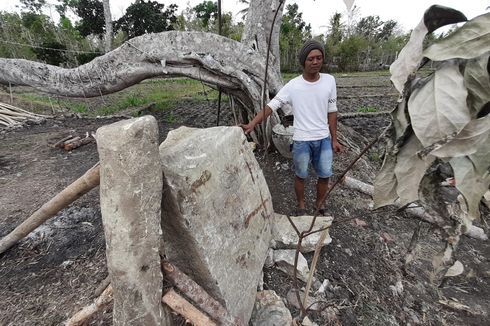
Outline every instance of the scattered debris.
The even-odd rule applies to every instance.
[[[90,134],[87,131],[84,138],[77,136],[70,135],[63,138],[54,144],[53,143],[52,147],[57,148],[61,148],[65,150],[66,151],[70,151],[84,145],[94,142],[96,142],[95,134],[92,131]]]

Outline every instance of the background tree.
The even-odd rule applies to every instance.
[[[180,15],[178,15],[177,20],[174,26],[176,30],[185,31],[201,31],[205,32],[218,33],[218,9],[217,2],[208,1],[204,1],[196,6],[184,9]],[[243,31],[243,22],[234,23],[232,12],[222,12],[222,35],[238,41],[241,39],[241,35]]]
[[[110,9],[110,1],[108,0],[103,0],[104,17],[105,23],[105,43],[104,41],[105,46],[104,48],[106,53],[110,51],[111,50],[112,40],[113,28],[112,21],[112,17]]]
[[[297,54],[304,42],[312,37],[310,24],[306,24],[303,19],[302,15],[297,4],[291,4],[286,6],[286,11],[284,15],[280,29],[280,36],[279,40],[281,56],[281,70],[286,71],[299,71],[300,69],[297,58]]]
[[[203,1],[203,2],[199,4],[192,8],[192,10],[196,15],[197,19],[201,21],[203,26],[209,27],[211,25],[217,20],[218,16],[218,6],[217,2],[209,1]]]
[[[36,13],[40,14],[42,10],[42,9],[46,4],[46,0],[20,0],[21,5],[22,9],[26,10],[27,11]]]
[[[342,22],[342,14],[337,12],[332,15],[330,19],[326,36],[325,46],[326,52],[326,56],[325,61],[329,70],[332,71],[338,68],[337,64],[339,60],[338,58],[339,54],[339,47],[346,34],[345,26]]]
[[[165,10],[165,5],[151,0],[146,1],[142,0],[138,0],[127,8],[126,12],[115,24],[116,28],[121,30],[126,34],[129,39],[148,33],[156,33],[166,31],[174,30],[174,25],[177,20],[175,13],[178,7],[176,4],[170,4]]]

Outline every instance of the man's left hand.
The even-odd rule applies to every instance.
[[[339,153],[343,151],[343,148],[341,144],[336,141],[333,141],[332,144],[332,148],[335,153]]]

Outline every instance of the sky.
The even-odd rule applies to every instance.
[[[378,15],[383,22],[391,19],[397,21],[403,30],[408,31],[415,27],[421,19],[425,10],[432,4],[437,4],[447,6],[458,10],[462,12],[470,19],[486,12],[486,8],[490,6],[490,0],[397,0],[354,0],[354,5],[360,8],[360,17],[371,15]],[[306,23],[310,23],[314,34],[326,33],[330,17],[336,12],[340,12],[346,17],[347,11],[343,0],[286,0],[286,4],[298,3],[299,11],[303,13],[303,19]],[[111,0],[111,10],[115,20],[124,14],[125,10],[134,0]],[[189,5],[194,6],[204,0],[156,0],[167,5],[173,3],[177,4],[179,13]],[[230,11],[235,14],[247,5],[239,3],[237,0],[222,0],[223,11]],[[15,0],[0,0],[0,10],[9,11],[15,11],[19,1]],[[240,16],[236,15],[236,19],[239,20]]]

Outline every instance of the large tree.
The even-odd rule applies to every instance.
[[[282,85],[279,69],[279,28],[281,21],[283,2],[279,0],[267,0],[263,1],[251,0],[241,43],[213,33],[168,31],[156,34],[145,34],[129,40],[118,48],[88,63],[73,69],[67,69],[21,59],[0,59],[0,83],[23,85],[28,85],[46,92],[65,96],[80,97],[94,97],[119,91],[148,78],[172,75],[178,75],[197,79],[219,88],[234,98],[234,102],[241,110],[243,119],[248,119],[262,108],[262,90],[265,73],[269,35],[273,18],[277,15],[271,38],[267,90],[264,94],[267,98],[277,92]],[[272,122],[277,123],[277,116],[273,116]],[[101,16],[103,25],[103,10]]]

